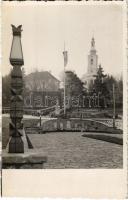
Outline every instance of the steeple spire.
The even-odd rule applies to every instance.
[[[95,40],[93,36],[92,38],[91,45],[91,49],[95,49]]]

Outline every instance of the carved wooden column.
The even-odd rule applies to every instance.
[[[24,153],[24,144],[22,139],[23,129],[23,125],[22,121],[23,115],[23,98],[22,94],[23,88],[23,83],[21,67],[24,63],[22,50],[21,41],[21,25],[17,27],[16,28],[13,24],[12,26],[13,38],[10,56],[10,62],[13,67],[11,74],[11,93],[10,112],[10,116],[11,120],[9,129],[10,131],[9,151],[9,153]]]

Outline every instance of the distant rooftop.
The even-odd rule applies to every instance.
[[[27,79],[30,78],[35,78],[39,80],[41,79],[46,80],[50,78],[51,78],[57,81],[58,82],[60,82],[60,80],[59,80],[48,71],[40,71],[42,72],[35,71],[37,72],[33,72],[27,75],[26,77]]]

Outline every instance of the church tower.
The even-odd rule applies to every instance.
[[[96,73],[97,75],[98,61],[98,56],[96,52],[95,45],[95,40],[93,36],[91,42],[91,47],[88,57],[88,62],[87,73],[83,76],[82,80],[84,80],[82,81],[86,83],[86,88],[88,89],[90,84],[94,82],[95,78]]]
[[[91,75],[94,75],[92,74],[96,75],[97,71],[98,61],[98,57],[96,53],[95,45],[95,41],[94,36],[91,41],[91,47],[90,54],[88,56],[88,68],[87,73]]]

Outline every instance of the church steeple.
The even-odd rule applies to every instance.
[[[91,39],[90,44],[90,49],[88,57],[88,65],[87,72],[83,79],[86,83],[86,87],[89,88],[89,84],[90,86],[91,82],[94,82],[96,74],[97,74],[98,64],[98,57],[96,49],[94,35]]]
[[[91,40],[91,45],[90,54],[88,56],[88,74],[96,74],[97,70],[98,61],[98,57],[96,53],[95,44],[95,42],[94,35]]]

